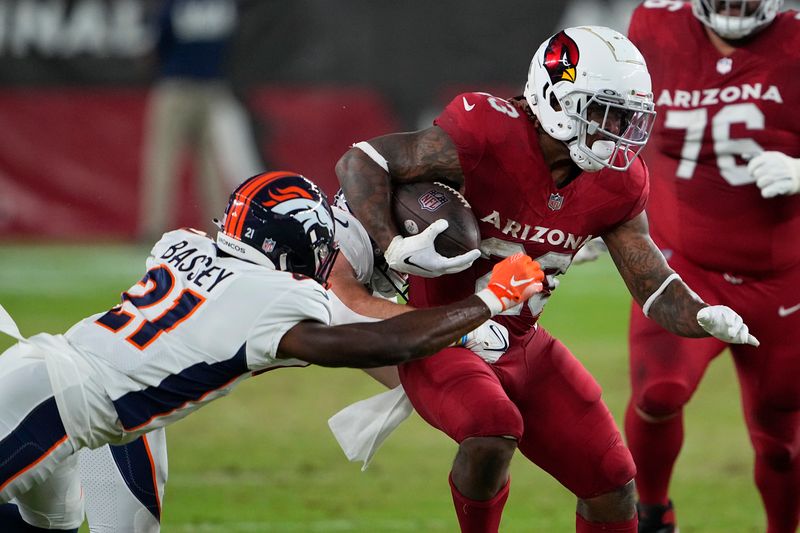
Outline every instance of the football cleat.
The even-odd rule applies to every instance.
[[[676,522],[674,507],[671,499],[667,505],[648,505],[637,502],[636,506],[638,515],[638,533],[679,533]]]

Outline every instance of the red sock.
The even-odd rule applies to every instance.
[[[483,501],[469,499],[462,495],[454,485],[451,473],[449,480],[456,513],[460,526],[461,533],[497,533],[503,509],[509,494],[510,479],[492,499]]]
[[[620,533],[637,533],[638,525],[638,520],[636,515],[632,518],[626,521],[618,522],[589,522],[580,515],[576,513],[576,533],[596,533],[607,532]]]
[[[683,440],[683,417],[682,412],[670,419],[657,423],[651,423],[642,419],[631,402],[628,406],[625,417],[625,430],[627,443],[637,468],[637,473],[635,479],[640,501],[649,505],[666,505],[668,501],[668,489],[673,467],[681,448]]]
[[[800,465],[795,459],[793,467],[785,471],[776,470],[757,458],[755,465],[755,479],[763,501],[767,517],[767,533],[775,533],[796,532],[800,520]]]

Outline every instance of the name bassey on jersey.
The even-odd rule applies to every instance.
[[[234,272],[222,267],[212,265],[215,257],[201,251],[197,248],[189,248],[189,241],[183,240],[168,247],[164,253],[158,257],[165,259],[167,264],[172,264],[179,272],[190,272],[185,278],[194,285],[210,292],[222,281],[234,275]]]

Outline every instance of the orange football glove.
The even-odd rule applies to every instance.
[[[510,308],[520,304],[543,289],[543,281],[545,276],[539,264],[528,256],[521,253],[517,253],[496,264],[493,269],[487,288],[477,293],[489,308],[493,316]]]

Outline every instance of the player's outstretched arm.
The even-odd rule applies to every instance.
[[[280,357],[298,359],[323,366],[365,368],[399,364],[409,360],[433,354],[474,329],[492,316],[524,301],[542,289],[543,273],[538,263],[523,254],[516,254],[495,265],[487,289],[452,305],[409,312],[381,322],[350,324],[332,327],[315,322],[301,322],[289,330],[280,341],[278,352]]]
[[[711,335],[729,343],[744,343],[758,345],[758,341],[750,334],[741,317],[726,306],[709,306],[690,289],[670,267],[650,237],[646,215],[643,213],[603,236],[609,252],[634,299],[641,305],[644,313],[670,332],[687,337],[703,337]]]
[[[448,135],[440,127],[435,126],[417,132],[392,134],[357,143],[341,157],[336,166],[336,172],[346,197],[356,216],[383,251],[390,267],[398,271],[429,277],[461,271],[469,266],[481,253],[474,250],[453,258],[444,258],[435,251],[433,241],[436,235],[446,229],[446,223],[434,224],[418,235],[406,238],[401,237],[392,217],[390,204],[392,187],[405,183],[425,181],[444,180],[459,187],[464,181],[456,148]]]

